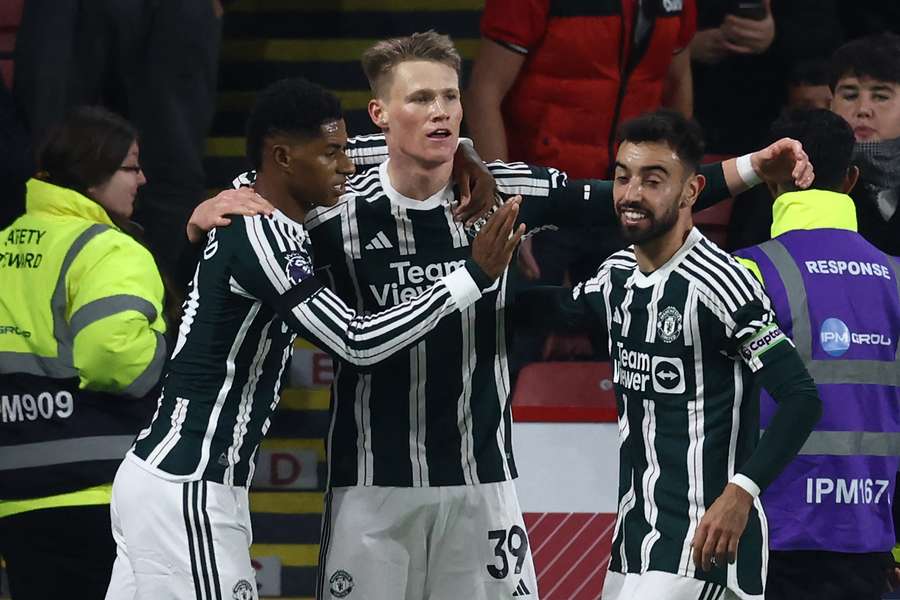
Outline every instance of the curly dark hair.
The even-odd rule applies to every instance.
[[[259,169],[262,163],[263,146],[266,138],[276,133],[280,133],[310,139],[322,136],[321,126],[325,123],[344,118],[339,98],[321,86],[302,78],[298,77],[280,80],[260,92],[248,120],[246,142],[247,157],[255,169]]]

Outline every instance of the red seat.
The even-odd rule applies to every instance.
[[[561,422],[615,422],[617,418],[615,394],[613,389],[611,367],[607,362],[542,362],[528,365],[520,371],[513,397],[513,414],[517,421]]]

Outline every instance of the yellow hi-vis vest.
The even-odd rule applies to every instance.
[[[142,245],[117,228],[100,205],[75,191],[32,179],[27,184],[26,213],[0,233],[0,517],[41,507],[107,503],[115,469],[154,407],[142,398],[158,383],[166,357],[165,324],[162,315],[163,285],[153,257]]]

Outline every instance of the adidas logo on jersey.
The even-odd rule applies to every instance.
[[[372,240],[365,245],[365,249],[368,250],[384,249],[393,248],[393,245],[389,239],[383,231],[379,231]]]
[[[531,594],[530,590],[527,587],[522,579],[520,579],[518,585],[512,595],[514,597],[519,597],[530,596]]]

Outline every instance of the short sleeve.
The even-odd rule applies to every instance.
[[[540,42],[546,30],[550,0],[487,0],[485,6],[481,21],[481,35],[514,51],[525,55]]]

